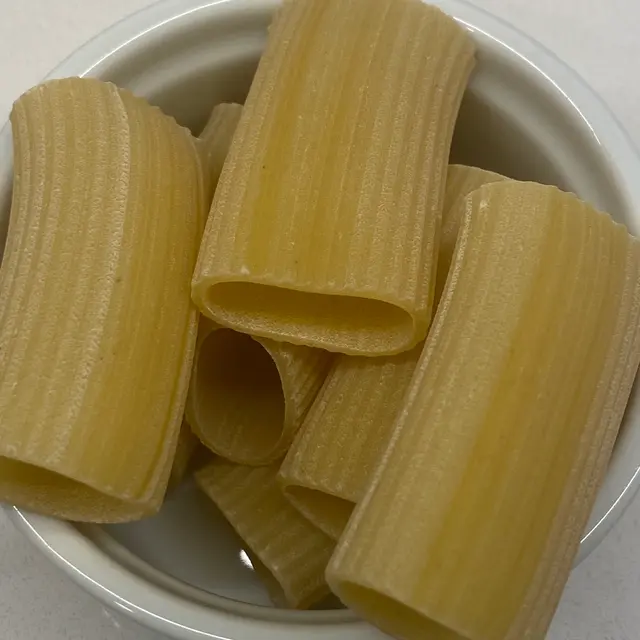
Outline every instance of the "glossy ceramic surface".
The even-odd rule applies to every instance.
[[[374,640],[385,637],[347,611],[330,609],[308,612],[289,612],[271,608],[238,539],[217,511],[189,483],[172,495],[158,517],[137,523],[106,527],[73,525],[11,509],[12,519],[47,555],[81,585],[110,605],[174,639],[214,638],[232,640]],[[553,183],[576,193],[625,222],[632,232],[640,234],[640,159],[611,113],[574,73],[537,44],[494,17],[459,0],[441,0],[435,2],[465,25],[478,44],[478,66],[464,102],[454,141],[453,160],[475,164],[518,178]],[[266,27],[279,0],[166,0],[123,21],[84,46],[54,70],[50,77],[90,75],[110,80],[144,95],[197,132],[214,104],[221,101],[243,101],[266,38]],[[623,511],[638,487],[640,458],[640,409],[635,389],[607,475],[581,544],[578,562],[594,548]],[[0,134],[0,233],[6,230],[11,184],[11,138],[8,126]]]

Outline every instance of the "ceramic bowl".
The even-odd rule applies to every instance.
[[[169,499],[159,516],[137,523],[115,526],[80,526],[37,516],[14,508],[8,511],[19,528],[75,581],[109,605],[129,614],[142,624],[180,640],[211,638],[234,640],[373,640],[384,636],[344,609],[292,612],[272,608],[236,536],[213,507],[188,483]],[[467,28],[478,45],[478,65],[463,104],[452,151],[452,161],[474,164],[518,178],[551,183],[572,191],[627,224],[632,232],[640,233],[640,160],[630,141],[606,106],[574,73],[541,46],[496,18],[460,0],[437,0],[438,4]],[[197,133],[216,102],[244,100],[265,41],[267,26],[279,0],[166,0],[124,20],[78,50],[49,76],[91,75],[114,82],[150,99]],[[586,556],[601,540],[631,500],[639,483],[640,447],[640,409],[635,388],[607,474],[582,541],[578,561]],[[0,230],[6,229],[11,185],[11,135],[8,126],[0,134]]]

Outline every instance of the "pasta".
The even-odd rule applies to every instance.
[[[271,602],[275,607],[282,608],[288,608],[289,606],[283,590],[278,582],[270,571],[250,549],[244,551],[251,564],[254,572],[263,586],[264,586]]]
[[[204,445],[215,453],[239,464],[258,465],[268,464],[280,458],[285,453],[326,376],[331,363],[331,355],[326,351],[260,339],[217,326],[205,319],[201,325],[187,405],[188,418],[194,431]]]
[[[337,540],[341,535],[355,504],[360,500],[386,446],[422,349],[422,344],[409,351],[395,356],[375,358],[339,356],[322,389],[310,410],[279,472],[279,479],[286,496],[299,511],[328,535]]]
[[[221,172],[230,145],[243,109],[242,105],[235,103],[220,103],[214,107],[205,126],[200,134],[199,139],[213,150],[220,149],[225,150],[219,158],[216,164]]]
[[[264,339],[253,340],[248,336],[223,329],[214,323],[202,319],[187,408],[193,428],[202,442],[212,451],[234,462],[252,465],[269,464],[285,453],[325,376],[330,364],[329,354],[323,351]],[[209,172],[216,185],[243,107],[236,104],[222,104],[215,107],[200,137],[207,152]]]
[[[190,300],[188,284],[201,236],[206,204],[198,150],[190,133],[144,101],[106,82],[78,78],[52,81],[30,90],[15,103],[11,117],[14,136],[15,177],[10,225],[0,281],[0,500],[71,520],[118,521],[142,517],[158,510],[166,489],[179,434],[196,337],[197,314]]]
[[[261,467],[246,467],[217,459],[212,463],[196,473],[196,483],[218,507],[249,548],[251,557],[257,557],[262,565],[258,569],[259,576],[267,570],[280,587],[275,593],[276,602],[281,597],[291,608],[307,608],[330,593],[324,578],[325,567],[334,549],[334,542],[314,527],[291,506],[281,493],[276,481],[277,465]],[[274,594],[273,580],[266,580],[270,593]]]
[[[191,462],[199,443],[197,438],[192,432],[188,424],[183,421],[178,438],[177,445],[168,485],[169,489],[176,488],[185,479]]]
[[[199,138],[203,149],[206,165],[208,169],[207,173],[214,190],[218,182],[230,146],[242,112],[242,106],[234,103],[223,103],[215,106]]]
[[[464,29],[438,9],[416,0],[300,0],[284,4],[271,27],[269,40],[250,91],[214,199],[193,279],[192,296],[204,315],[225,326],[259,336],[355,355],[395,354],[410,349],[424,338],[431,318],[435,265],[447,158],[457,111],[474,59],[474,45]]]
[[[368,481],[388,443],[392,428],[422,349],[421,343],[412,350],[395,356],[375,358],[340,356],[285,459],[279,475],[285,494],[298,510],[328,535],[337,540],[343,532],[354,506],[362,496]],[[483,184],[503,180],[504,176],[477,168],[460,165],[449,165],[443,208],[442,230],[436,280],[436,302],[440,298],[446,279],[459,230],[461,209],[454,204]]]
[[[596,493],[604,473],[640,358],[640,243],[621,226],[571,195],[550,187],[528,183],[504,182],[483,186],[457,205],[465,212],[451,274],[392,440],[371,486],[357,508],[326,572],[329,584],[343,602],[388,633],[405,639],[542,640],[563,589]]]
[[[444,290],[460,227],[462,217],[464,213],[461,207],[455,206],[458,200],[465,197],[478,188],[485,184],[506,180],[508,179],[500,174],[474,167],[462,165],[449,165],[447,176],[442,217],[442,223],[436,275],[436,281],[435,302],[439,301]]]

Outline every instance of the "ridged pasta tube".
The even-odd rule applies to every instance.
[[[625,228],[570,194],[532,183],[503,182],[483,186],[458,205],[465,211],[450,277],[388,450],[368,492],[356,509],[326,573],[331,587],[346,604],[391,635],[402,639],[543,640],[566,581],[597,491],[603,477],[640,359],[640,244]]]
[[[118,521],[142,517],[158,510],[166,488],[180,430],[197,332],[197,311],[190,301],[189,283],[202,233],[206,203],[199,155],[190,133],[143,100],[106,82],[75,78],[48,82],[27,92],[15,103],[11,116],[14,144],[14,187],[9,230],[0,281],[0,500],[71,520]]]
[[[280,594],[290,608],[307,608],[330,594],[324,576],[325,569],[334,547],[334,542],[311,524],[292,507],[284,497],[276,481],[277,465],[261,467],[249,467],[230,463],[221,459],[217,459],[195,475],[197,484],[218,507],[249,548],[252,557],[257,557],[262,564],[257,572],[260,578],[266,569],[279,586],[281,594],[274,588],[271,580],[267,579],[267,586],[274,599],[280,604]]]
[[[337,359],[284,461],[279,474],[279,480],[286,496],[299,511],[328,535],[337,540],[341,535],[355,505],[361,498],[376,467],[387,446],[396,419],[422,349],[421,344],[411,350],[394,356],[374,358],[340,355]]]
[[[199,137],[201,151],[204,158],[209,184],[214,192],[217,185],[234,135],[243,109],[242,105],[234,103],[221,103],[214,107],[204,128]]]
[[[228,459],[241,464],[267,464],[281,457],[286,452],[308,408],[324,379],[330,363],[328,352],[267,340],[253,340],[245,335],[221,329],[217,324],[202,319],[187,408],[193,428],[202,442],[211,450]],[[211,179],[215,188],[243,108],[237,104],[220,104],[215,107],[200,137]]]
[[[507,180],[508,178],[500,174],[475,167],[463,165],[449,165],[447,175],[442,218],[442,223],[437,265],[435,300],[438,304],[444,290],[460,229],[461,222],[465,212],[462,208],[456,205],[459,201],[484,184]]]
[[[187,475],[191,461],[199,445],[199,440],[193,433],[186,421],[183,421],[180,431],[173,463],[169,480],[169,489],[173,489],[180,485]]]
[[[425,338],[431,317],[435,267],[448,153],[457,111],[474,59],[474,44],[463,27],[437,9],[418,0],[299,0],[285,3],[275,18],[215,195],[193,281],[193,297],[203,313],[222,325],[263,337],[355,355],[389,355],[408,350]]]

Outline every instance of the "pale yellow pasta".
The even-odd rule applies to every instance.
[[[213,191],[215,190],[243,109],[242,105],[231,103],[222,103],[215,106],[199,138],[202,151],[207,169],[208,178]]]
[[[554,188],[528,183],[504,182],[482,186],[457,205],[465,211],[451,274],[389,447],[367,493],[355,511],[326,573],[330,586],[347,605],[393,636],[410,640],[542,640],[562,592],[615,439],[640,358],[640,243],[607,215]]]
[[[225,326],[264,337],[356,355],[390,355],[410,349],[424,338],[430,321],[435,281],[434,274],[447,160],[455,118],[474,59],[474,45],[464,29],[438,9],[417,0],[301,0],[285,3],[271,26],[268,43],[250,91],[214,199],[193,281],[193,298],[204,314]]]
[[[52,81],[30,90],[15,103],[11,116],[14,144],[14,188],[9,231],[0,281],[0,500],[72,520],[123,521],[157,511],[166,489],[179,434],[196,338],[197,313],[190,300],[188,282],[196,257],[206,208],[201,165],[195,143],[188,131],[144,101],[107,83],[78,78]]]
[[[269,591],[279,604],[280,595],[290,608],[307,608],[327,596],[329,592],[324,576],[325,568],[334,548],[334,542],[311,524],[292,507],[284,497],[276,481],[278,466],[252,467],[237,465],[218,458],[195,475],[197,484],[218,507],[248,547],[251,557],[257,557],[262,564],[257,573],[260,578],[266,569],[280,587],[275,591],[270,579],[266,581]]]
[[[221,172],[223,166],[243,109],[242,105],[235,103],[221,103],[214,107],[206,124],[199,137],[203,145],[208,148],[212,163],[216,167],[218,176]]]
[[[422,349],[420,345],[412,350],[395,356],[375,358],[340,356],[288,453],[279,474],[279,479],[288,498],[303,514],[326,533],[335,539],[340,537],[355,505],[362,495],[391,434],[394,422]],[[460,227],[462,209],[453,205],[483,184],[507,179],[499,174],[473,167],[461,165],[449,165],[444,201],[436,280],[436,302],[441,298]]]
[[[332,354],[322,350],[257,338],[224,328],[202,319],[187,404],[187,416],[192,428],[203,444],[212,451],[236,463],[254,465],[268,464],[282,457],[290,445],[309,407],[321,386],[331,365]]]
[[[279,480],[286,496],[298,510],[323,531],[336,540],[340,537],[355,505],[363,495],[369,480],[387,446],[396,417],[401,407],[422,348],[421,344],[411,350],[394,356],[372,358],[341,355],[337,359],[284,461],[279,474]]]
[[[214,107],[204,128],[199,137],[201,149],[205,159],[205,171],[209,186],[215,190],[233,136],[242,111],[242,106],[234,103],[221,103]],[[190,463],[198,447],[199,441],[187,423],[183,422],[180,432],[174,461],[169,480],[169,488],[177,487],[185,477]]]
[[[266,590],[269,597],[273,605],[280,608],[288,608],[289,606],[283,590],[278,582],[273,575],[257,556],[249,549],[245,549],[244,552],[251,563],[252,569]]]
[[[183,421],[178,438],[176,450],[169,480],[169,489],[173,489],[180,485],[187,475],[189,470],[190,464],[199,445],[199,440],[193,433],[187,422]]]
[[[500,174],[475,167],[463,165],[449,165],[447,175],[442,218],[442,223],[437,265],[435,299],[437,305],[444,290],[456,243],[459,234],[460,226],[464,212],[461,207],[455,206],[458,200],[462,199],[478,188],[485,184],[506,180],[509,179]]]

